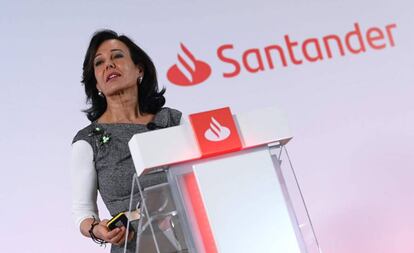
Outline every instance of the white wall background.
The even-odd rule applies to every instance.
[[[321,246],[325,253],[414,253],[412,238],[414,231],[413,171],[414,143],[414,17],[414,4],[409,0],[379,1],[338,0],[294,1],[215,1],[187,0],[165,1],[158,0],[88,1],[2,1],[0,11],[0,70],[1,74],[0,111],[0,149],[2,177],[0,188],[2,227],[0,234],[0,252],[108,252],[82,237],[71,221],[70,212],[69,158],[70,144],[74,134],[89,122],[79,110],[86,108],[83,88],[80,84],[83,57],[91,35],[98,28],[111,28],[130,36],[150,54],[158,67],[160,83],[167,87],[167,105],[189,113],[229,105],[235,113],[275,104],[283,108],[289,116],[295,138],[289,147]],[[287,34],[300,41],[329,34],[343,35],[352,29],[355,21],[364,28],[395,23],[395,47],[327,60],[252,74],[243,71],[237,78],[224,79],[221,72],[230,70],[228,65],[218,61],[215,51],[223,43],[231,43],[235,46],[234,55],[240,54],[245,49],[283,42],[283,36]],[[198,86],[184,88],[173,85],[166,78],[166,70],[175,63],[181,41],[197,56],[213,65],[212,77]]]

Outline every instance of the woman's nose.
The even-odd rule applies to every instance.
[[[113,61],[108,61],[106,65],[106,69],[115,68],[116,67]]]

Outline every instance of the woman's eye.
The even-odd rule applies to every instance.
[[[95,61],[95,65],[94,63],[95,67],[96,67],[102,64],[104,62],[102,60],[99,60]]]
[[[123,54],[119,53],[115,54],[114,56],[115,60],[117,58],[122,58],[123,56]]]

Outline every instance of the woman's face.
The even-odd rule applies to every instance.
[[[136,87],[138,77],[143,75],[141,68],[132,61],[128,47],[122,42],[115,39],[111,39],[103,42],[99,47],[93,61],[95,77],[97,81],[97,88],[106,96],[110,96],[118,93],[124,90]]]

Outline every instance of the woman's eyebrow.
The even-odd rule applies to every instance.
[[[111,52],[118,51],[123,52],[123,50],[121,49],[112,49]]]
[[[119,51],[122,52],[124,51],[121,49],[111,49],[111,52]],[[102,54],[100,53],[99,53],[95,55],[94,60],[99,56]]]
[[[94,60],[99,56],[102,54],[100,53],[99,53],[95,55],[93,59]]]

